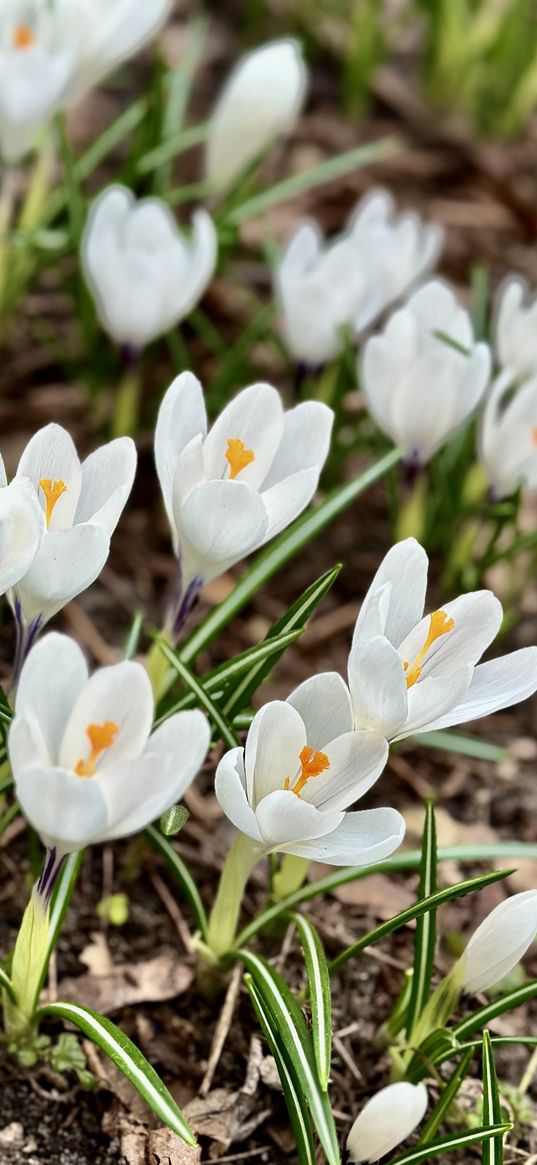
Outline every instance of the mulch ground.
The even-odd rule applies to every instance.
[[[88,854],[51,970],[51,992],[101,1007],[143,1048],[199,1131],[202,1160],[295,1163],[294,1146],[274,1068],[258,1035],[245,989],[232,977],[213,998],[201,995],[188,945],[192,921],[160,861],[138,838]],[[389,185],[398,201],[444,223],[448,233],[442,273],[464,287],[474,264],[486,264],[494,284],[509,271],[519,271],[537,284],[537,228],[536,125],[517,144],[476,143],[469,132],[426,109],[409,81],[405,62],[381,69],[375,82],[372,112],[357,125],[341,121],[333,67],[320,61],[310,105],[288,145],[267,168],[270,179],[365,141],[396,133],[403,144],[390,159],[272,212],[262,226],[252,222],[243,231],[244,254],[234,272],[268,302],[271,288],[254,248],[267,227],[281,240],[297,216],[314,213],[328,230],[338,229],[357,198],[375,183]],[[147,1111],[111,1066],[86,1044],[90,1067],[99,1081],[94,1092],[79,1091],[73,1076],[38,1067],[24,1073],[5,1060],[0,1067],[0,1162],[4,1165],[188,1165],[201,1159],[165,1131],[152,1130]],[[470,729],[508,748],[508,758],[499,766],[402,744],[391,757],[387,772],[368,798],[368,806],[390,803],[406,814],[410,845],[417,845],[424,795],[435,794],[441,844],[484,842],[500,837],[535,841],[537,813],[535,707],[527,703]],[[390,540],[385,491],[381,484],[360,500],[251,603],[199,662],[203,669],[257,642],[300,591],[336,561],[346,565],[302,640],[286,654],[263,690],[263,700],[286,695],[293,686],[318,669],[345,669],[351,632],[361,598]],[[141,463],[132,499],[114,538],[111,556],[99,582],[64,611],[54,624],[75,635],[99,665],[114,661],[134,613],[141,608],[157,624],[175,571],[152,465],[151,425],[157,403],[172,375],[166,356],[158,349],[146,377],[143,428],[137,439]],[[36,319],[58,334],[75,358],[80,348],[60,281],[48,273],[31,293],[16,322],[0,367],[0,432],[8,471],[14,470],[21,447],[36,428],[54,418],[71,430],[82,453],[94,446],[101,432],[81,381],[68,379],[50,348],[36,341]],[[388,1016],[411,956],[411,928],[350,963],[335,983],[332,1103],[343,1142],[358,1107],[388,1077],[388,1059],[378,1043],[378,1028]],[[409,903],[416,891],[416,875],[373,877],[307,906],[330,954]],[[213,764],[185,798],[192,816],[175,845],[191,866],[205,901],[211,903],[231,831],[212,794]],[[14,940],[31,878],[29,852],[23,824],[16,820],[0,840],[0,952],[5,956]],[[199,113],[204,111],[235,48],[229,25],[216,14],[196,98]],[[247,321],[245,302],[227,280],[217,279],[204,306],[233,346]],[[302,962],[292,929],[278,929],[264,936],[260,947],[297,990],[305,983]],[[439,923],[445,934],[470,930],[506,893],[497,884],[473,899],[443,908]],[[105,121],[118,98],[115,92],[96,96],[73,124],[73,135],[82,142]],[[260,343],[249,356],[260,375],[289,390],[292,376],[283,359]],[[504,1159],[510,1165],[537,1154],[537,1120],[518,1125]],[[107,926],[95,912],[99,901],[118,891],[128,896],[129,918],[122,927]],[[499,1077],[516,1085],[527,1061],[526,1052],[508,1048],[498,1058]],[[510,645],[535,641],[537,606],[530,595]],[[267,883],[262,867],[253,876],[244,905],[245,919],[262,906]],[[530,1032],[535,1008],[525,1007],[496,1024],[497,1032]],[[214,358],[192,337],[193,368],[207,382],[215,372]],[[512,891],[537,885],[537,864],[525,863],[507,882]],[[209,588],[194,618],[225,594],[233,581],[226,577]],[[12,651],[12,628],[6,611],[2,650],[6,675]],[[475,1106],[478,1090],[469,1080],[461,1103]],[[441,868],[446,881],[456,880],[463,872],[451,862]],[[196,157],[187,160],[177,179],[195,177]],[[448,968],[451,957],[444,943],[438,957],[439,970]],[[221,1054],[214,1056],[215,1036],[228,1027]],[[114,389],[103,385],[103,410]]]

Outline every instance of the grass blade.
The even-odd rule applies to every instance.
[[[157,635],[154,640],[168,661],[195,697],[197,702],[208,714],[222,741],[230,748],[236,747],[239,741],[226,717],[212,699],[203,686],[163,637]]]
[[[153,824],[143,831],[153,847],[165,860],[172,874],[179,884],[184,896],[189,903],[195,918],[197,927],[204,939],[207,935],[208,921],[204,906],[195,883],[188,868],[170,842]]]
[[[328,182],[364,167],[395,152],[401,146],[395,138],[387,138],[380,141],[359,147],[329,159],[304,172],[286,179],[278,183],[247,200],[230,212],[225,221],[238,227],[248,220],[279,204]]]
[[[341,1165],[336,1131],[330,1105],[326,1095],[321,1088],[316,1071],[312,1042],[304,1017],[290,991],[279,975],[261,958],[250,951],[240,950],[238,954],[252,978],[265,1007],[271,1015],[273,1028],[278,1031],[287,1066],[295,1082],[307,1101],[313,1122],[328,1161],[330,1165]]]
[[[107,1055],[143,1098],[153,1112],[187,1144],[194,1146],[196,1141],[193,1131],[162,1081],[135,1044],[108,1019],[87,1008],[70,1002],[61,1001],[45,1005],[38,1013],[38,1019],[48,1016],[65,1020],[73,1024],[102,1051]]]
[[[421,915],[417,920],[415,937],[412,979],[406,1029],[409,1037],[429,998],[436,945],[436,910],[432,909]],[[419,902],[432,897],[437,891],[437,847],[435,814],[433,801],[428,799],[422,839],[422,856],[418,897]]]
[[[494,763],[499,763],[505,760],[507,755],[506,749],[477,737],[472,737],[449,730],[434,730],[430,732],[420,734],[412,739],[421,746],[437,750],[446,751],[461,755]]]
[[[455,1038],[462,1041],[475,1032],[488,1026],[492,1020],[508,1011],[537,996],[537,978],[524,985],[484,1005],[454,1027],[452,1031]]]
[[[184,645],[180,653],[182,662],[188,664],[204,649],[272,576],[317,535],[367,489],[392,468],[401,459],[402,451],[396,448],[376,462],[357,478],[331,492],[322,503],[302,516],[258,557],[227,599],[216,608],[195,630]]]
[[[427,912],[440,906],[447,902],[481,889],[485,886],[508,876],[513,871],[507,870],[493,872],[472,878],[443,889],[426,898],[421,900],[392,918],[381,924],[344,951],[329,964],[329,973],[334,974],[352,958],[361,953],[366,947],[371,945]]]
[[[312,1029],[314,1053],[319,1080],[323,1091],[327,1092],[330,1076],[332,1037],[332,1014],[330,981],[325,953],[318,932],[309,921],[302,916],[296,914],[292,916],[298,932],[304,956],[308,981],[309,995],[312,1017]]]
[[[482,1054],[483,1108],[483,1125],[493,1126],[501,1123],[501,1109],[493,1051],[489,1032],[486,1029],[483,1033]],[[503,1165],[503,1135],[499,1135],[484,1143],[482,1157],[483,1165]]]
[[[512,1129],[512,1123],[503,1123],[493,1127],[461,1130],[430,1143],[424,1147],[419,1146],[391,1160],[390,1165],[418,1165],[420,1161],[428,1160],[443,1153],[464,1148],[480,1142],[485,1142],[492,1137],[504,1134]]]
[[[436,1104],[421,1134],[419,1144],[423,1146],[431,1143],[440,1125],[447,1114],[456,1096],[462,1081],[465,1077],[474,1053],[474,1048],[468,1048],[443,1088]]]
[[[245,974],[244,979],[259,1023],[275,1061],[287,1106],[290,1122],[295,1138],[298,1157],[300,1165],[316,1165],[316,1156],[308,1108],[300,1091],[296,1088],[278,1043],[279,1031],[272,1027],[272,1018],[270,1012],[264,1008],[262,999],[250,974]]]

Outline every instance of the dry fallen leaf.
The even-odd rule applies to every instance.
[[[149,961],[117,965],[107,974],[87,974],[62,980],[57,989],[60,998],[75,998],[83,1006],[89,1007],[105,1015],[111,1014],[125,1006],[148,1002],[157,1002],[171,999],[185,992],[192,982],[193,970],[179,960],[175,951],[165,949]]]
[[[346,904],[360,906],[370,909],[377,918],[385,920],[409,907],[415,899],[415,894],[399,883],[384,875],[370,875],[362,880],[337,887],[333,892],[335,898]]]
[[[199,1146],[191,1147],[185,1144],[174,1132],[166,1128],[152,1130],[149,1134],[147,1149],[147,1165],[199,1165],[201,1158],[201,1150]]]

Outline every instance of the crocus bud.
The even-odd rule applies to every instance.
[[[501,369],[510,371],[512,379],[520,380],[529,375],[537,375],[537,298],[531,294],[526,281],[512,275],[500,288],[496,297],[493,329],[495,354]]]
[[[22,0],[3,0],[0,33],[0,152],[6,161],[17,162],[27,152],[37,131],[45,125],[61,105],[78,64],[81,36],[71,11],[67,10],[59,28],[53,6]]]
[[[275,271],[275,286],[286,342],[296,360],[314,366],[332,359],[342,348],[344,326],[353,334],[360,334],[376,320],[385,309],[429,273],[439,256],[443,235],[439,225],[425,223],[413,212],[398,214],[391,196],[384,188],[372,191],[358,203],[344,231],[330,242],[326,242],[315,223],[306,222],[300,224],[285,247]]]
[[[371,338],[366,344],[361,363],[361,379],[370,410],[380,428],[405,450],[408,460],[415,464],[424,465],[471,416],[485,392],[490,372],[490,351],[485,343],[475,343],[470,316],[458,303],[451,289],[440,281],[434,279],[413,294],[406,305],[391,316],[383,332]]]
[[[537,367],[535,373],[523,380],[513,392],[513,379],[511,370],[506,370],[497,377],[486,400],[481,419],[478,440],[479,456],[489,478],[495,499],[499,499],[514,493],[520,485],[532,492],[537,491],[537,428],[535,423],[537,415]]]
[[[264,153],[276,139],[288,133],[296,122],[304,101],[307,85],[307,71],[302,57],[300,44],[292,39],[283,39],[263,45],[241,58],[229,78],[218,100],[211,119],[206,157],[206,172],[208,180],[216,190],[223,191],[232,185],[241,175],[251,162]]]
[[[465,991],[471,993],[482,992],[498,983],[517,965],[537,935],[537,890],[529,890],[517,894],[505,900],[490,913],[473,934],[460,961],[463,970]]]
[[[93,205],[83,236],[81,258],[87,281],[95,297],[102,326],[116,342],[138,351],[179,322],[200,299],[214,271],[217,251],[217,237],[212,219],[203,209],[194,213],[192,238],[188,239],[180,232],[168,207],[160,199],[150,198],[137,201],[129,190],[118,185],[105,189]]]
[[[382,1089],[367,1103],[353,1124],[347,1140],[347,1146],[350,1160],[358,1165],[363,1162],[375,1162],[386,1155],[409,1136],[423,1119],[427,1107],[428,1097],[425,1085],[421,1083],[416,1085],[406,1082],[398,1082]]]

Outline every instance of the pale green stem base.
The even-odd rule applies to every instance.
[[[216,962],[233,949],[245,886],[253,869],[262,855],[261,847],[243,834],[238,833],[227,854],[221,876],[216,898],[209,919],[206,945]]]
[[[278,901],[287,897],[300,889],[305,881],[310,864],[309,859],[300,857],[290,854],[284,854],[282,859],[280,868],[273,878],[273,897]]]
[[[142,381],[140,365],[127,369],[122,379],[116,393],[114,411],[112,423],[112,437],[129,436],[136,433],[139,417]]]
[[[174,679],[176,674],[170,666],[163,652],[159,647],[158,643],[154,643],[148,652],[145,663],[145,667],[151,682],[154,696],[156,703],[165,695],[170,686],[170,681]],[[167,635],[171,647],[173,644]],[[161,636],[165,636],[165,631],[163,631]]]
[[[429,484],[427,472],[422,470],[416,478],[409,495],[400,508],[397,519],[395,533],[395,541],[401,541],[413,536],[418,542],[423,542],[426,534],[426,521],[427,499]]]
[[[12,965],[11,979],[16,1000],[16,1005],[5,994],[4,1003],[4,1022],[5,1032],[9,1043],[14,1044],[22,1042],[32,1031],[41,982],[48,951],[49,915],[49,907],[35,886],[25,912],[15,946]]]

